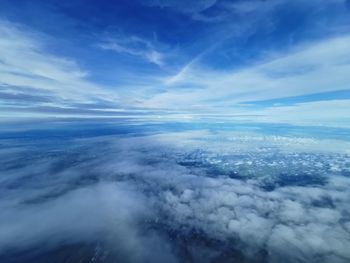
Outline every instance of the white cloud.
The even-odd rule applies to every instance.
[[[114,258],[122,260],[128,259],[128,262],[140,262],[145,259],[154,262],[175,262],[166,240],[152,232],[141,231],[137,226],[140,219],[147,220],[151,214],[143,196],[139,194],[127,184],[119,183],[101,183],[93,186],[77,189],[46,203],[31,205],[17,205],[11,209],[6,208],[4,202],[0,204],[3,212],[0,221],[1,228],[0,249],[0,255],[7,249],[14,249],[31,248],[39,245],[43,252],[51,246],[55,247],[58,244],[74,244],[82,242],[92,243],[97,242],[103,238],[106,243],[110,253],[114,253]]]
[[[202,90],[186,92],[183,92],[184,96],[189,95],[194,102],[219,99],[224,104],[229,100],[231,103],[252,100],[264,100],[284,97],[304,95],[315,93],[347,89],[349,81],[350,57],[348,50],[350,43],[350,36],[344,36],[315,43],[291,52],[286,55],[282,53],[276,55],[272,58],[247,68],[236,71],[225,70],[225,71],[205,69],[198,65],[185,66],[185,70],[181,70],[178,75],[172,76],[164,82],[175,86],[177,84],[202,87]],[[159,96],[173,95],[176,99],[179,94],[173,90],[167,94],[163,94]]]
[[[0,84],[4,91],[11,95],[18,94],[28,96],[46,96],[51,98],[51,101],[42,101],[37,105],[42,105],[58,107],[63,107],[67,106],[71,103],[94,103],[97,101],[108,101],[116,104],[118,100],[118,96],[87,80],[88,73],[82,70],[77,63],[71,60],[53,55],[49,53],[44,45],[43,36],[34,32],[29,32],[22,27],[9,22],[0,20]],[[36,106],[31,104],[29,100],[29,106]]]
[[[250,146],[244,150],[234,141],[228,143],[221,134],[197,132],[189,136],[189,148],[175,146],[179,140],[174,140],[174,134],[118,138],[111,137],[71,141],[69,148],[58,148],[43,158],[41,154],[23,163],[23,167],[8,170],[2,178],[0,233],[0,251],[10,248],[25,248],[42,244],[48,240],[54,245],[64,242],[91,242],[103,240],[131,262],[138,262],[146,257],[153,262],[167,259],[176,262],[179,255],[178,243],[162,233],[169,231],[185,238],[185,249],[200,244],[202,240],[212,241],[202,249],[210,251],[213,241],[219,242],[218,254],[236,250],[242,252],[245,259],[263,259],[260,251],[265,251],[265,259],[269,262],[347,262],[350,258],[348,247],[350,243],[349,193],[350,179],[328,171],[327,165],[341,164],[346,170],[347,157],[343,154],[311,152],[307,155],[302,148],[290,148],[290,153],[282,151],[285,143],[293,145],[293,138],[287,137],[274,141],[274,137],[263,137],[262,144],[256,144],[257,137],[245,135],[243,145]],[[234,168],[233,163],[225,167],[225,162],[235,159],[244,161],[246,155],[249,160],[248,167],[255,163],[254,174],[246,173],[247,179],[237,180],[215,172],[215,177],[208,175],[208,161],[212,158],[222,158],[224,168]],[[315,162],[326,164],[321,170],[308,175],[310,180],[319,176],[326,176],[327,180],[319,184],[315,183],[297,186],[289,185],[279,187],[272,171],[277,170],[279,178],[290,171],[296,176],[299,171],[307,175],[315,169]],[[1,160],[5,165],[22,155],[24,150],[36,152],[30,144],[15,145],[9,140],[5,146],[11,149],[0,151]],[[277,165],[268,169],[262,164],[267,155],[274,156]],[[179,164],[185,160],[203,162],[204,167]],[[297,138],[296,144],[312,143],[316,145],[324,142]],[[263,181],[270,180],[276,188],[269,191],[263,189]],[[61,167],[67,157],[71,164]],[[27,178],[27,171],[32,171],[32,177]],[[197,248],[186,253],[198,253]],[[20,181],[20,188],[12,187]],[[261,168],[265,173],[258,175]],[[193,233],[197,233],[196,238],[191,237]],[[147,232],[153,227],[155,232]],[[182,260],[185,254],[179,254]],[[213,148],[212,143],[219,145]],[[180,140],[185,144],[188,140]],[[148,255],[150,249],[154,252]]]
[[[314,116],[309,115],[312,107],[320,104],[302,104],[291,107],[272,107],[261,112],[238,107],[240,103],[248,101],[255,101],[307,95],[315,93],[329,92],[348,89],[350,81],[350,56],[348,50],[350,43],[350,36],[341,36],[298,47],[291,51],[272,55],[262,61],[244,69],[232,71],[228,70],[216,70],[200,66],[200,60],[195,60],[184,66],[177,74],[164,79],[164,84],[168,87],[168,91],[156,94],[148,100],[144,100],[144,105],[150,107],[170,107],[189,109],[193,114],[214,111],[225,114],[248,114],[267,115],[271,113],[270,119],[280,120],[284,117],[282,112],[294,109],[301,109],[307,107],[309,112],[305,115],[305,122],[314,118],[315,122],[309,122],[313,125],[318,120],[322,121],[323,115],[314,110]],[[346,101],[334,101],[328,103],[332,107],[323,120],[323,125],[328,121],[334,122],[338,119],[346,119],[350,108]],[[277,111],[281,109],[281,114],[277,117]],[[288,123],[297,119],[293,118]]]
[[[350,36],[335,37],[301,46],[283,53],[271,54],[262,61],[244,69],[236,70],[216,70],[201,65],[201,59],[206,53],[202,52],[174,75],[163,78],[152,76],[133,86],[131,82],[128,86],[118,88],[118,93],[107,90],[87,80],[88,73],[81,69],[77,63],[71,60],[51,55],[44,46],[43,37],[34,32],[28,32],[19,26],[1,20],[0,29],[2,36],[0,40],[0,90],[2,98],[7,107],[17,108],[16,114],[31,115],[31,111],[41,112],[42,117],[48,113],[55,114],[50,108],[62,108],[61,116],[72,116],[74,110],[78,110],[74,114],[79,116],[79,107],[72,104],[82,103],[87,107],[100,107],[98,112],[86,112],[85,115],[103,115],[103,102],[109,110],[107,116],[113,115],[112,109],[121,107],[116,103],[122,100],[126,108],[136,107],[156,109],[149,117],[164,116],[164,108],[168,113],[177,111],[182,114],[166,115],[174,119],[184,116],[192,118],[213,114],[212,117],[240,115],[239,119],[258,121],[285,122],[295,124],[310,125],[349,126],[348,115],[350,110],[348,100],[338,101],[302,103],[292,106],[284,107],[276,105],[257,111],[249,107],[241,107],[242,102],[273,99],[348,89],[350,66],[350,58],[348,50],[350,43]],[[135,56],[160,66],[164,65],[164,55],[155,48],[153,43],[137,37],[123,38],[111,40],[101,44],[101,48]],[[13,116],[14,111],[2,108],[2,116]],[[30,109],[36,105],[38,109]],[[115,115],[120,116],[117,109]],[[135,79],[134,75],[127,78]]]
[[[164,66],[164,60],[165,56],[154,48],[152,43],[143,39],[137,37],[133,37],[125,38],[126,37],[119,39],[113,39],[99,45],[99,47],[105,50],[109,50],[120,53],[124,53],[135,56],[139,57],[149,62],[159,66]]]
[[[281,106],[271,107],[254,112],[260,115],[259,121],[272,122],[278,122],[302,125],[332,126],[337,127],[350,127],[350,100],[331,100],[327,101],[320,101],[305,103],[301,103],[291,106]]]

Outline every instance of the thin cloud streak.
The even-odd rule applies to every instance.
[[[17,93],[22,96],[22,100],[26,96],[33,96],[37,95],[30,90],[36,90],[38,94],[49,94],[51,101],[41,101],[40,105],[49,105],[58,107],[66,105],[70,103],[103,101],[118,104],[118,96],[87,80],[88,74],[79,67],[74,61],[52,55],[46,49],[40,39],[40,35],[35,33],[29,33],[19,26],[9,22],[0,20],[0,33],[2,37],[0,40],[0,84],[7,94],[0,99],[5,99],[10,96],[15,97]],[[32,102],[35,100],[31,97],[28,103]]]
[[[70,113],[76,116],[80,113],[85,117],[92,116],[110,116],[115,113],[115,117],[122,117],[117,109],[125,109],[132,116],[136,115],[138,110],[152,110],[150,117],[162,118],[172,112],[171,118],[183,120],[182,116],[195,119],[202,116],[247,116],[246,120],[255,121],[285,122],[294,124],[313,125],[350,126],[347,116],[350,109],[347,102],[341,101],[317,102],[300,103],[290,107],[282,107],[277,104],[268,106],[258,112],[252,107],[242,105],[248,101],[259,101],[308,95],[316,93],[329,92],[349,89],[350,58],[348,50],[350,43],[349,35],[333,37],[319,41],[315,41],[289,49],[282,53],[272,53],[249,67],[234,69],[215,69],[203,63],[203,59],[217,47],[208,49],[200,53],[173,75],[163,70],[162,75],[149,76],[146,83],[141,86],[130,84],[115,89],[107,88],[88,80],[89,74],[85,71],[73,60],[52,55],[47,50],[40,34],[26,31],[21,26],[2,20],[0,26],[3,37],[0,41],[0,66],[1,86],[0,101],[5,112],[1,116],[12,115],[9,111],[23,114],[26,109],[36,115],[42,110],[39,115],[54,114],[65,116]],[[99,44],[99,48],[137,57],[161,67],[165,66],[165,55],[158,50],[155,43],[134,36],[110,40]],[[321,114],[322,110],[312,110],[312,108],[319,109],[318,105],[330,106],[332,114]],[[307,109],[302,120],[294,112],[300,112]],[[79,105],[84,105],[85,109],[79,109]],[[133,83],[137,83],[137,76],[131,75],[136,79]],[[44,109],[52,109],[48,113]]]
[[[112,39],[98,45],[101,49],[113,51],[119,53],[124,53],[141,58],[160,67],[164,65],[165,55],[158,51],[154,48],[152,43],[138,37],[128,37],[130,38],[116,39]]]

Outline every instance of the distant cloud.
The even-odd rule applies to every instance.
[[[260,114],[259,120],[261,121],[275,123],[275,122],[295,124],[296,125],[304,125],[327,126],[350,128],[350,118],[348,113],[350,112],[350,99],[346,99],[342,100],[328,100],[300,103],[290,106],[271,105],[271,106],[255,111],[256,114]]]

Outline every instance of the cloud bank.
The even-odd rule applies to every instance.
[[[47,141],[40,146],[29,141],[20,142],[4,141],[1,151],[2,175],[1,182],[0,257],[6,259],[36,248],[51,251],[61,246],[86,243],[100,246],[103,252],[93,254],[103,263],[102,253],[108,258],[125,262],[180,262],[185,259],[191,262],[221,262],[237,260],[249,262],[347,262],[350,258],[348,247],[350,243],[349,190],[350,185],[348,161],[349,154],[334,146],[334,152],[326,151],[322,141],[305,138],[292,138],[245,135],[212,134],[204,132],[192,132],[121,138],[109,137],[70,140],[69,147],[62,148],[53,141]],[[174,139],[182,144],[174,146]]]

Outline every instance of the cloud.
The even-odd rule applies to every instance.
[[[102,239],[108,242],[108,249],[115,259],[124,260],[128,259],[128,262],[140,262],[146,258],[153,262],[163,262],[167,260],[174,263],[174,259],[165,241],[160,236],[156,236],[152,233],[141,233],[137,227],[139,220],[147,220],[149,213],[143,197],[138,195],[135,190],[130,190],[130,186],[122,183],[112,184],[101,183],[96,185],[78,189],[45,203],[32,205],[18,204],[12,210],[2,207],[4,212],[0,221],[2,227],[0,245],[2,254],[6,249],[34,248],[42,245],[42,251],[61,244],[66,245],[84,242],[95,243]],[[113,251],[113,246],[117,246],[117,250]],[[150,255],[149,250],[156,253]]]
[[[39,117],[57,115],[68,117],[90,116],[143,118],[154,119],[158,116],[174,119],[183,119],[183,115],[193,118],[204,118],[208,116],[224,118],[229,116],[250,121],[281,122],[302,125],[348,126],[347,110],[349,106],[347,100],[319,101],[296,104],[290,107],[273,105],[257,110],[251,107],[244,107],[240,105],[250,101],[274,99],[347,89],[349,80],[348,75],[350,59],[347,50],[350,41],[348,36],[337,37],[301,46],[284,54],[272,54],[262,61],[244,69],[232,71],[215,70],[202,66],[201,61],[206,52],[202,52],[181,69],[177,74],[163,78],[163,85],[159,79],[147,82],[147,86],[134,91],[127,96],[122,92],[112,92],[86,80],[86,73],[81,70],[75,62],[48,54],[39,36],[34,33],[26,32],[18,26],[2,20],[0,28],[4,36],[1,40],[1,77],[0,96],[3,117],[10,117],[15,115]],[[112,41],[101,44],[101,48],[108,49],[140,57],[155,64],[164,65],[164,56],[155,50],[151,42],[135,37]]]
[[[99,47],[105,50],[110,50],[119,53],[125,53],[134,56],[139,57],[153,64],[160,66],[164,66],[164,60],[165,56],[154,48],[152,43],[143,39],[136,37],[129,37],[131,38],[116,39],[110,40],[105,43],[100,43]]]
[[[266,1],[262,0],[239,0],[235,1],[219,0],[202,0],[189,3],[183,0],[177,1],[148,0],[144,1],[140,1],[143,5],[154,7],[168,9],[186,15],[191,19],[198,22],[221,24],[232,24],[239,23],[241,27],[246,21],[255,27],[261,26],[259,23],[267,24],[274,23],[273,19],[269,20],[276,15],[272,13],[280,8],[287,8],[289,9],[297,6],[299,10],[309,10],[310,15],[312,15],[313,11],[318,12],[326,10],[330,7],[346,8],[347,0],[334,0],[330,1],[324,0],[314,0],[306,2],[298,0],[291,2],[287,0],[270,0]],[[243,17],[244,21],[239,20]]]
[[[349,244],[350,220],[348,213],[350,179],[342,175],[346,168],[347,155],[325,151],[324,142],[312,139],[245,135],[241,136],[202,132],[190,132],[121,138],[109,137],[70,140],[68,148],[57,145],[38,145],[28,142],[7,141],[0,152],[3,174],[0,206],[2,210],[0,244],[0,251],[19,250],[40,246],[42,250],[66,244],[85,242],[105,244],[105,249],[114,253],[115,257],[132,262],[141,262],[145,258],[155,262],[166,260],[176,263],[197,254],[199,262],[205,261],[198,253],[203,250],[208,260],[232,260],[240,255],[247,262],[324,262],[347,262],[350,257],[348,249]],[[225,169],[237,170],[242,179],[226,174]],[[301,173],[295,183],[289,176],[296,176]],[[24,154],[31,156],[30,160],[23,159]],[[317,152],[317,148],[322,148],[324,153]],[[12,167],[14,160],[20,165]],[[318,163],[323,165],[315,171]],[[324,176],[326,180],[315,180]],[[328,170],[337,165],[338,169]],[[303,175],[307,180],[301,181]]]
[[[206,10],[213,6],[217,3],[217,0],[200,0],[190,3],[187,1],[181,0],[175,1],[177,0],[147,0],[142,2],[143,4],[156,7],[166,8],[170,8],[177,11],[184,13],[191,14],[198,13]]]
[[[217,99],[225,103],[225,97],[233,103],[238,101],[260,100],[302,95],[313,93],[347,89],[348,78],[346,73],[349,67],[350,59],[347,52],[347,47],[350,42],[350,37],[344,36],[345,37],[334,38],[309,45],[288,53],[278,54],[271,58],[266,58],[265,61],[238,71],[225,71],[206,69],[201,69],[200,65],[194,65],[190,68],[186,67],[186,73],[182,69],[179,74],[171,77],[171,83],[175,83],[200,86],[204,89],[193,94],[198,96],[198,99]],[[210,93],[215,89],[216,93]]]
[[[31,32],[16,24],[1,20],[0,23],[0,33],[2,36],[0,40],[0,77],[1,93],[0,98],[5,104],[12,101],[13,111],[16,111],[16,103],[24,105],[36,106],[66,107],[73,103],[94,103],[97,101],[103,101],[113,104],[117,107],[119,99],[117,95],[87,80],[88,74],[79,67],[77,63],[71,60],[50,54],[47,50],[43,43],[44,36],[35,32]]]
[[[104,50],[118,53],[118,57],[131,61],[132,66],[108,70],[108,74],[115,75],[118,83],[112,88],[103,87],[91,81],[93,77],[74,60],[50,54],[44,36],[23,26],[1,20],[0,31],[3,37],[0,41],[0,75],[1,79],[0,86],[1,117],[13,118],[17,115],[39,117],[56,115],[63,117],[107,117],[111,116],[124,117],[129,112],[131,117],[146,118],[146,112],[150,112],[149,119],[166,118],[182,120],[188,118],[233,118],[243,120],[280,122],[308,125],[348,126],[346,114],[348,108],[342,111],[342,107],[349,107],[344,101],[300,103],[288,108],[278,106],[278,99],[320,93],[331,92],[348,89],[349,56],[347,50],[350,43],[348,35],[340,32],[316,41],[308,41],[293,48],[287,47],[275,53],[270,52],[245,67],[238,66],[233,69],[228,66],[224,68],[216,63],[211,64],[212,56],[225,54],[232,50],[220,50],[225,44],[237,39],[246,39],[255,34],[256,24],[270,26],[259,20],[271,16],[265,15],[281,5],[287,5],[284,0],[282,4],[275,1],[200,1],[189,8],[188,2],[167,2],[157,1],[146,5],[178,10],[184,14],[199,15],[211,17],[211,9],[223,9],[227,14],[235,13],[230,23],[222,25],[218,28],[205,25],[204,33],[198,32],[198,36],[209,35],[215,42],[202,39],[203,45],[183,45],[189,38],[172,49],[166,48],[155,37],[152,41],[129,34],[116,36],[99,43],[97,52],[105,54]],[[254,107],[241,106],[272,99],[276,100],[276,104],[257,111]],[[322,104],[332,106],[333,116],[321,114],[310,108]],[[304,10],[313,5],[318,12],[327,9],[324,1],[316,8],[316,0],[304,5],[299,1],[294,4]],[[335,0],[329,3],[336,9],[344,5],[345,1]],[[298,112],[307,107],[309,112],[304,115],[302,121],[294,112]],[[193,57],[175,72],[173,71],[185,57]],[[252,17],[241,23],[239,15]],[[147,65],[141,61],[159,66]],[[285,113],[279,115],[278,110]]]
[[[298,125],[311,125],[322,126],[345,127],[349,127],[350,120],[348,116],[348,113],[350,109],[350,100],[346,99],[342,100],[328,100],[304,103],[299,103],[292,106],[279,106],[269,107],[256,111],[256,114],[260,114],[259,120],[267,122],[280,122],[293,124]]]
[[[232,70],[219,70],[206,67],[201,64],[200,59],[196,59],[187,64],[176,74],[164,79],[164,84],[169,87],[168,91],[153,96],[149,99],[144,101],[144,107],[170,107],[183,108],[196,113],[215,111],[219,113],[227,113],[260,115],[269,114],[270,110],[258,112],[241,108],[238,104],[250,101],[262,101],[271,99],[286,98],[294,96],[303,96],[311,94],[344,90],[348,89],[349,78],[347,73],[350,69],[350,58],[347,51],[350,41],[350,36],[340,36],[301,46],[285,53],[271,54],[262,61],[244,69]],[[334,102],[329,102],[338,113],[323,120],[324,124],[332,117],[334,122],[338,119],[346,119],[347,108],[343,108],[347,102]],[[315,111],[314,120],[318,120],[323,117]],[[288,108],[275,107],[276,112]],[[307,103],[294,106],[305,107]],[[312,103],[307,105],[312,107]],[[310,121],[310,125],[315,124]],[[180,88],[185,86],[186,89]],[[274,115],[269,118],[273,119]]]

